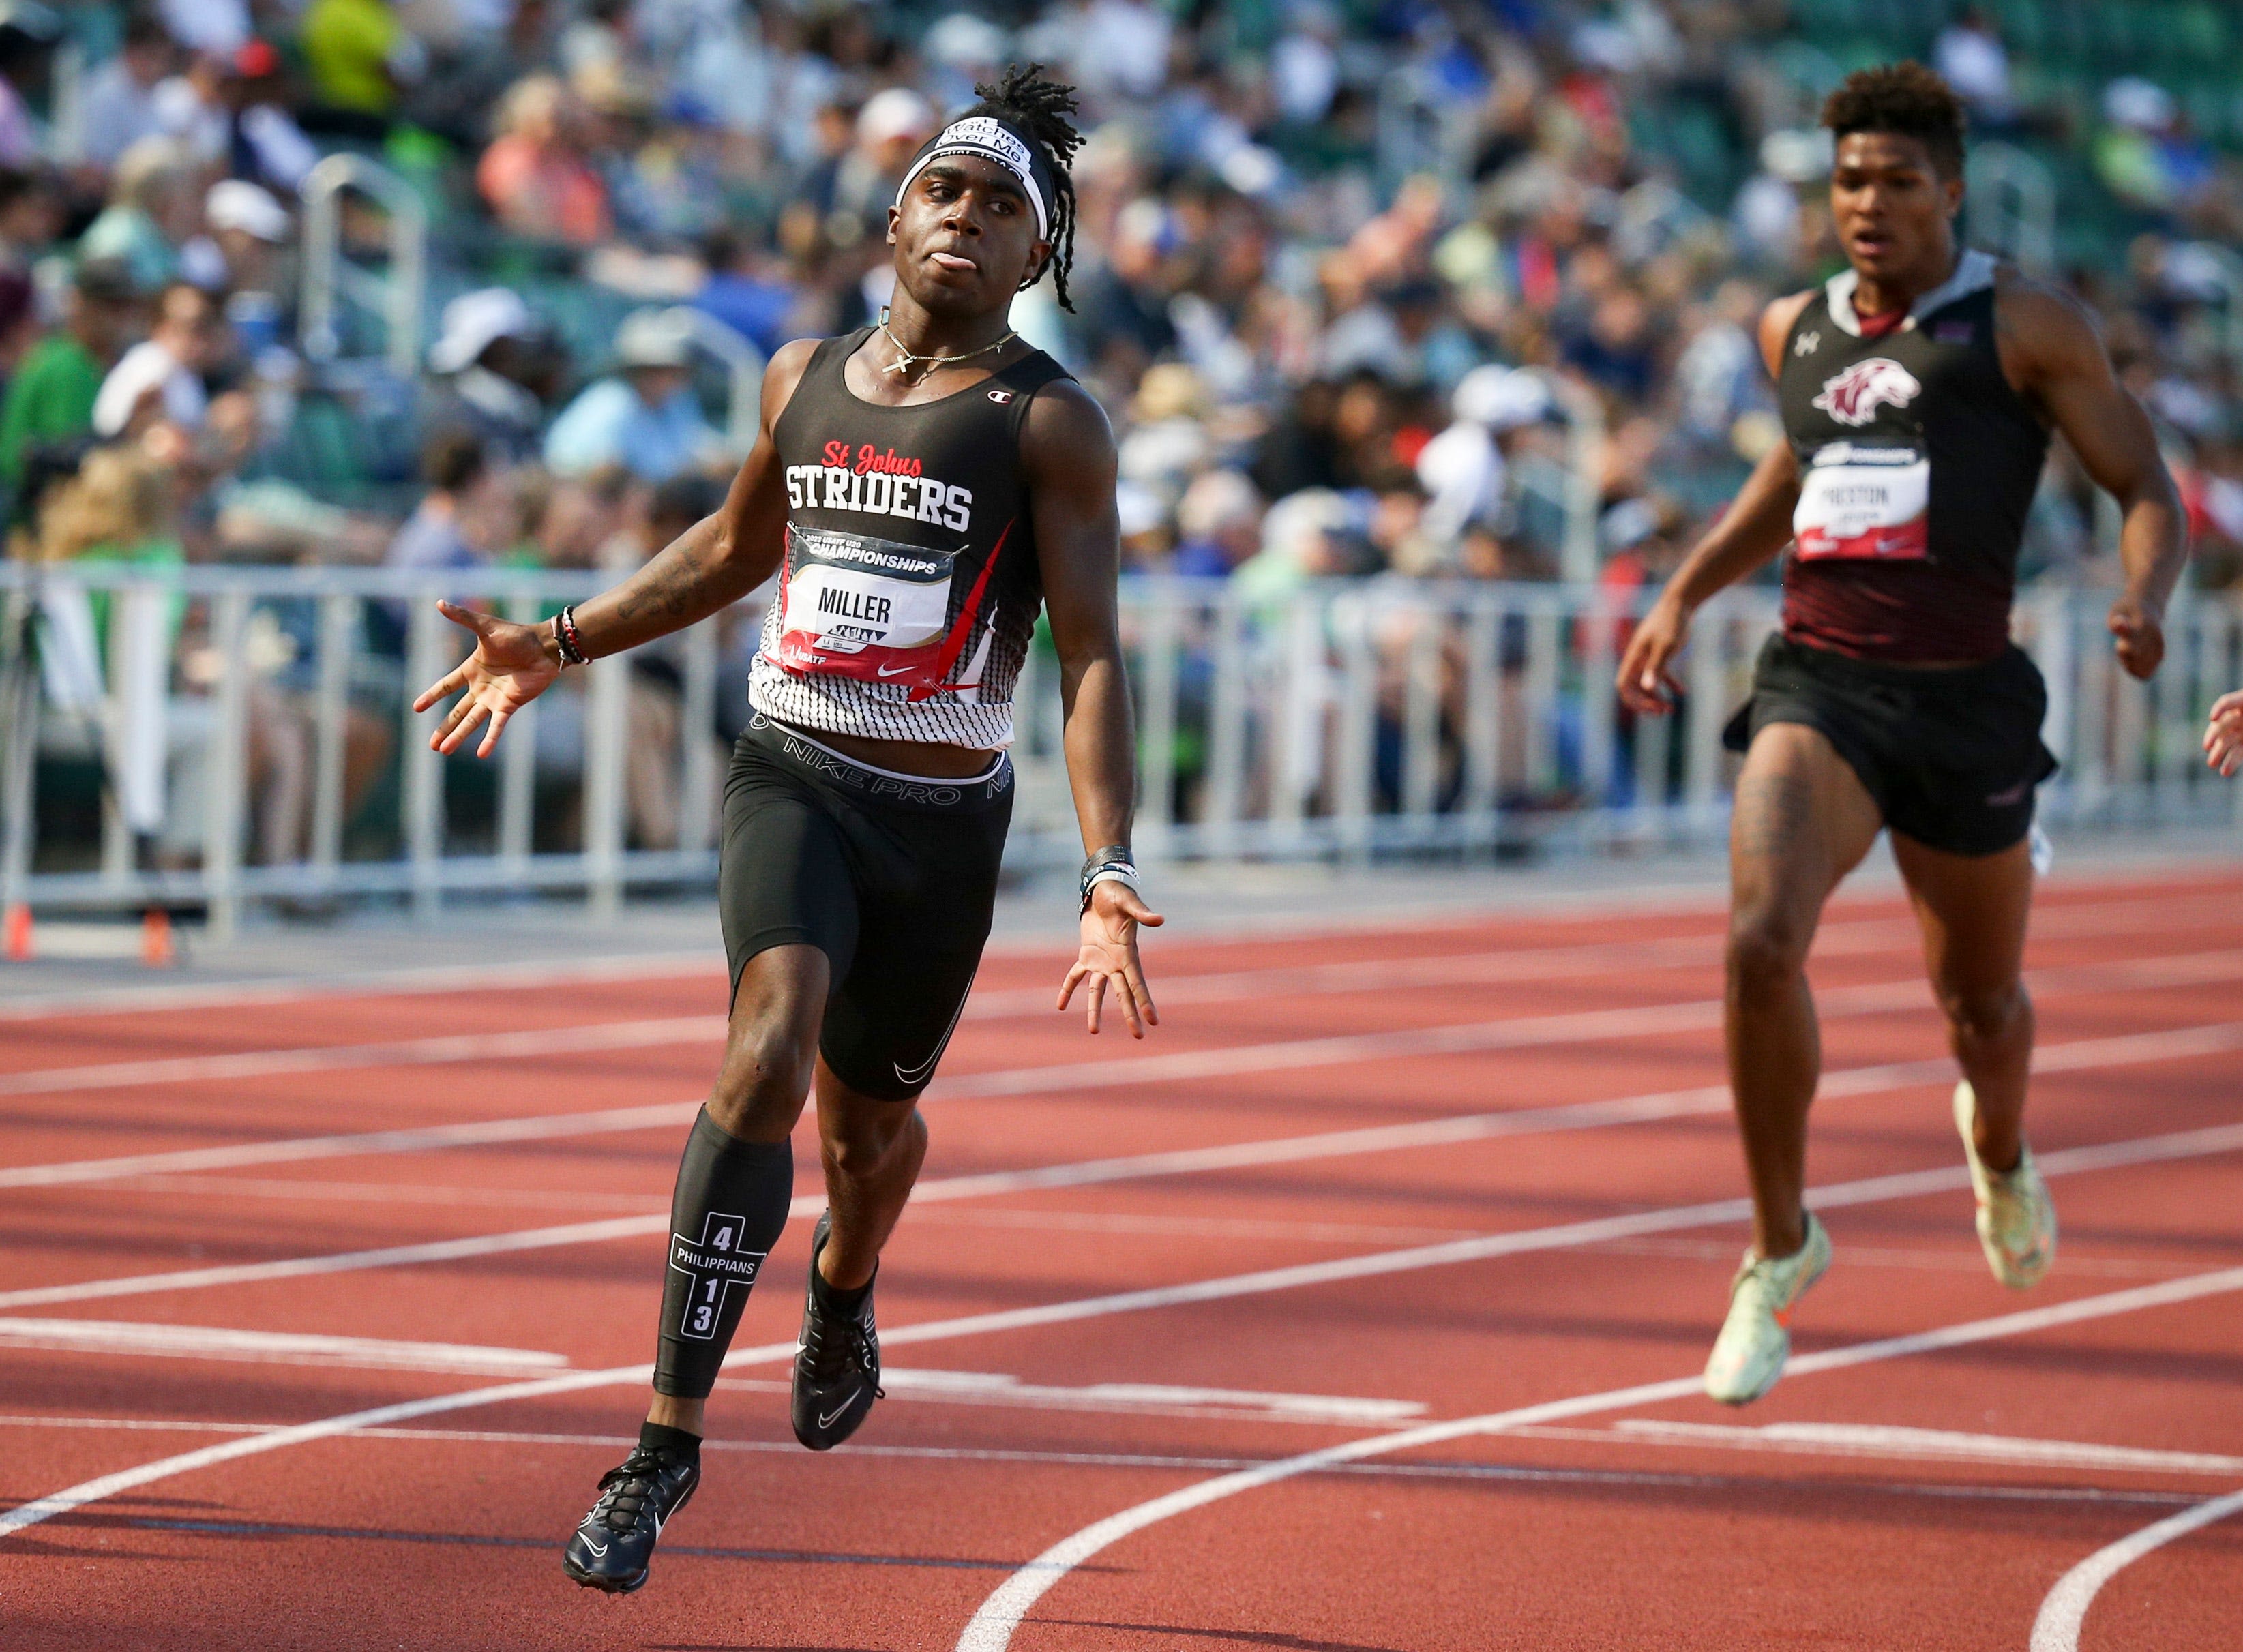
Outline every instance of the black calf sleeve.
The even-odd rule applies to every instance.
[[[656,1392],[675,1398],[704,1399],[711,1391],[761,1263],[785,1229],[791,1200],[793,1163],[791,1143],[758,1144],[740,1141],[716,1125],[704,1108],[697,1119],[684,1153],[673,1197],[670,1245],[654,1378]]]

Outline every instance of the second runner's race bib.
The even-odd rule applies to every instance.
[[[1841,441],[1818,450],[1802,483],[1793,525],[1796,555],[1802,560],[1927,561],[1930,460],[1914,447],[1869,447]]]

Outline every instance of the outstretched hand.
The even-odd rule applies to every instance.
[[[478,641],[472,655],[414,700],[414,711],[422,713],[455,693],[466,690],[429,736],[431,749],[448,755],[458,749],[475,729],[487,721],[488,725],[476,754],[488,758],[511,715],[535,699],[560,675],[560,663],[549,655],[535,628],[441,600],[436,606],[445,617],[474,633]]]
[[[2243,689],[2222,695],[2211,708],[2209,722],[2202,742],[2208,765],[2226,776],[2233,776],[2243,764]]]
[[[1158,1014],[1142,972],[1136,937],[1139,926],[1157,927],[1165,922],[1162,916],[1150,910],[1128,885],[1111,880],[1093,886],[1090,904],[1081,919],[1081,950],[1059,992],[1057,1009],[1066,1011],[1078,987],[1086,985],[1087,1030],[1095,1036],[1101,1029],[1104,998],[1110,986],[1133,1038],[1143,1038],[1146,1026],[1158,1024]]]

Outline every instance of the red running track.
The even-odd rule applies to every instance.
[[[556,1648],[1398,1652],[1499,1648],[2216,1649],[2243,1646],[2243,1521],[2206,1504],[2243,1487],[2243,1115],[2230,1074],[2243,1044],[2243,876],[2048,887],[2031,948],[2044,1056],[2031,1122],[2065,1221],[2058,1269],[2030,1296],[2003,1292],[1979,1259],[1946,1098],[1951,1081],[1903,907],[1889,898],[1843,903],[1817,949],[1828,1072],[1810,1160],[1838,1263],[1798,1315],[1795,1371],[1758,1406],[1732,1412],[1692,1391],[1742,1240],[1740,1164],[1720,1083],[1718,909],[1697,904],[1155,947],[1166,1024],[1142,1047],[1047,1012],[1057,955],[994,956],[928,1108],[935,1149],[882,1274],[890,1394],[855,1443],[824,1457],[792,1446],[782,1396],[817,1171],[805,1136],[798,1215],[743,1323],[701,1494],[666,1538],[650,1587],[617,1602],[568,1585],[556,1548],[637,1426],[675,1153],[714,1055],[717,971],[18,1018],[0,1050],[0,1640],[9,1648]],[[2195,1528],[2082,1564],[2194,1508]]]

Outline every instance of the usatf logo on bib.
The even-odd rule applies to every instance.
[[[1899,363],[1886,357],[1875,357],[1855,364],[1825,382],[1822,392],[1810,405],[1827,413],[1836,423],[1856,427],[1870,423],[1879,406],[1905,406],[1922,392],[1921,383]]]

